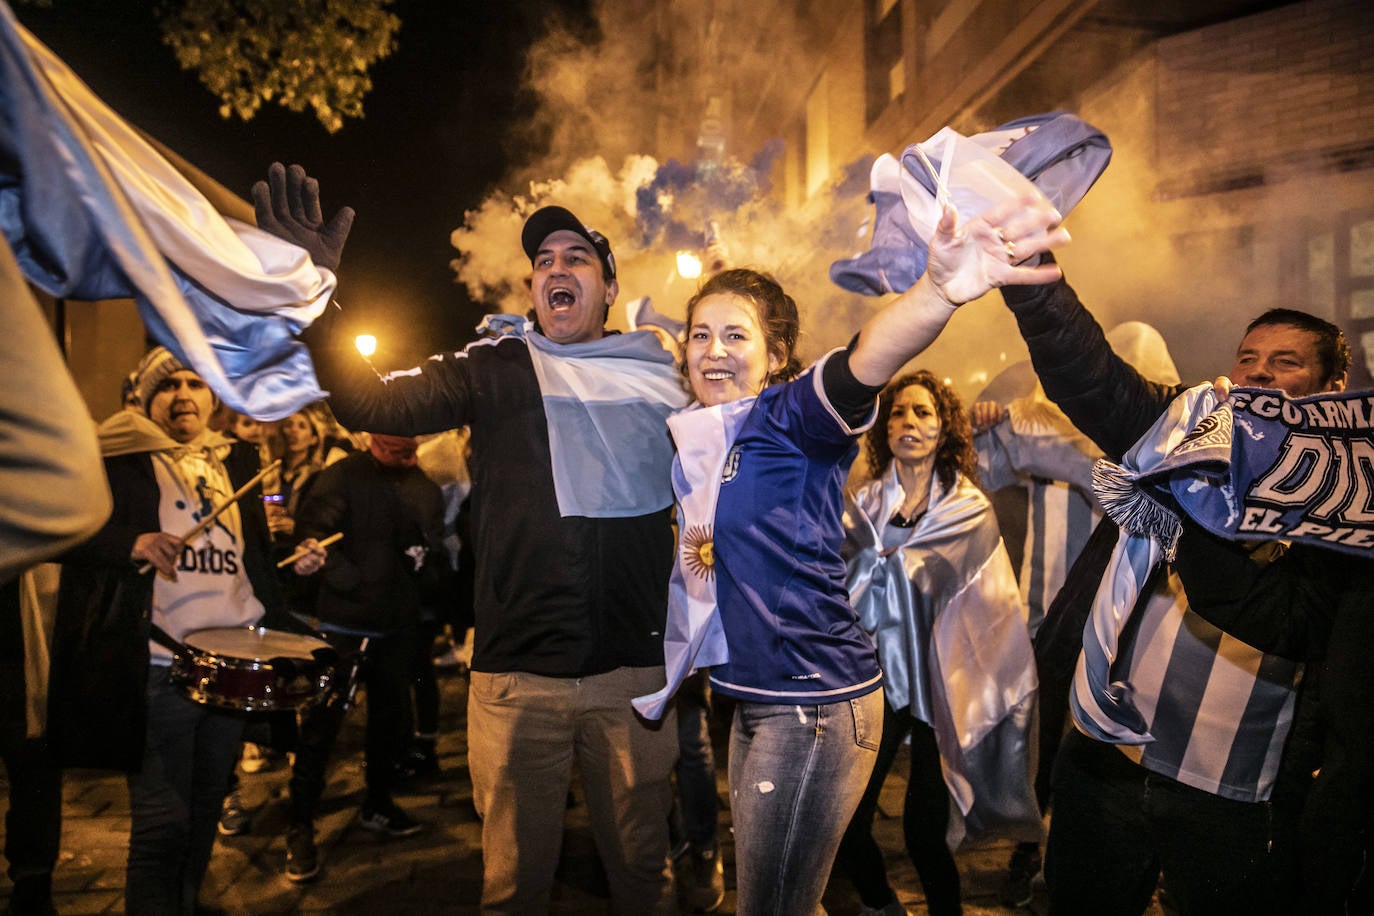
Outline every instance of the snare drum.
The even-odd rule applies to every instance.
[[[172,678],[191,700],[209,706],[240,711],[269,711],[298,708],[312,704],[322,697],[330,685],[338,655],[327,642],[314,637],[262,628],[233,627],[205,629],[188,634],[184,640],[187,652],[176,656],[172,668]]]

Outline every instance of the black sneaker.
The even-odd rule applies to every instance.
[[[237,836],[248,832],[251,825],[251,814],[243,805],[240,790],[236,789],[225,797],[217,828],[220,835],[227,836]]]
[[[1008,867],[1008,872],[1000,894],[1000,901],[1005,907],[1018,908],[1028,906],[1032,899],[1032,881],[1040,871],[1042,866],[1042,859],[1039,847],[1036,843],[1022,842],[1015,847]]]
[[[409,816],[393,802],[389,800],[384,802],[367,802],[362,808],[360,814],[360,823],[364,828],[393,837],[405,837],[415,835],[423,829],[423,825]]]
[[[723,864],[715,847],[709,847],[702,849],[693,848],[690,853],[689,900],[693,913],[713,913],[723,901],[725,892],[723,873]]]
[[[293,883],[305,883],[315,878],[320,870],[319,858],[314,840],[313,826],[296,824],[289,827],[286,834],[286,854],[285,877]]]

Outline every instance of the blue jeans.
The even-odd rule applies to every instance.
[[[146,740],[141,770],[128,776],[131,824],[125,895],[126,911],[130,914],[189,914],[194,911],[196,899],[211,857],[221,807],[241,746],[244,718],[191,702],[169,680],[167,667],[150,665],[147,688]]]
[[[819,706],[773,705],[741,702],[737,705],[730,740],[729,777],[735,836],[737,911],[738,916],[806,916],[817,911],[831,871],[838,846],[867,785],[881,740],[884,701],[881,689],[854,700]]]

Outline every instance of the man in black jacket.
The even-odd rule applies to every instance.
[[[533,324],[518,316],[493,316],[487,326],[508,332],[382,378],[355,352],[332,307],[303,334],[336,416],[349,427],[410,436],[471,425],[475,583],[475,641],[468,709],[469,757],[476,806],[483,819],[483,911],[525,913],[546,911],[561,847],[563,819],[574,760],[578,764],[596,846],[606,870],[616,913],[674,913],[667,823],[672,798],[670,774],[677,755],[675,716],[651,724],[636,716],[629,701],[664,687],[663,638],[673,543],[670,521],[672,448],[664,418],[686,400],[671,357],[650,334],[606,335],[604,323],[618,292],[614,258],[607,240],[561,207],[546,207],[529,216],[521,242],[530,263]],[[259,225],[303,245],[323,266],[336,266],[342,243],[321,220],[317,186],[299,168],[276,165],[254,189]]]
[[[1186,914],[1266,911],[1274,904],[1271,845],[1276,829],[1271,804],[1282,749],[1292,721],[1298,666],[1231,638],[1193,612],[1175,574],[1162,563],[1143,586],[1124,631],[1110,679],[1131,683],[1149,738],[1144,744],[1114,745],[1087,737],[1084,722],[1061,745],[1054,774],[1055,809],[1045,861],[1053,914],[1136,914],[1146,909],[1161,871],[1173,901]],[[1165,411],[1182,388],[1147,381],[1111,351],[1100,328],[1065,281],[1040,287],[1008,287],[1004,292],[1047,394],[1112,460],[1119,460]],[[1293,396],[1343,389],[1349,354],[1338,328],[1305,313],[1275,309],[1250,324],[1229,373],[1235,384],[1282,389]]]
[[[1370,854],[1374,847],[1374,687],[1374,613],[1374,561],[1308,545],[1295,545],[1278,560],[1262,565],[1253,561],[1254,545],[1221,539],[1185,517],[1176,567],[1196,613],[1235,636],[1266,651],[1307,662],[1292,733],[1285,749],[1281,785],[1291,793],[1284,814],[1283,858],[1278,862],[1276,912],[1339,914],[1369,912],[1374,906],[1371,896]]]
[[[374,434],[368,453],[354,453],[319,472],[301,502],[296,519],[296,535],[317,541],[339,532],[344,538],[330,550],[322,572],[314,617],[307,622],[344,653],[331,697],[304,713],[290,785],[292,822],[287,831],[286,877],[295,883],[310,880],[320,871],[313,836],[313,817],[325,785],[326,766],[346,709],[350,670],[367,684],[366,774],[367,796],[361,811],[361,826],[396,838],[417,833],[422,827],[394,803],[391,792],[399,759],[411,732],[409,692],[421,604],[428,584],[435,583],[446,562],[442,550],[442,498],[438,487],[417,468],[415,439]]]

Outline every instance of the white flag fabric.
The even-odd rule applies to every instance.
[[[251,226],[222,216],[184,176],[15,19],[9,8],[0,2],[0,226],[27,280],[53,296],[83,300],[134,298],[150,334],[201,375],[230,407],[259,419],[277,420],[326,395],[318,387],[307,350],[294,336],[320,314],[336,286],[331,272],[317,268],[304,250]]]

